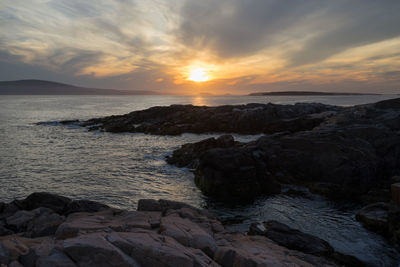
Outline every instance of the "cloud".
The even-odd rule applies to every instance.
[[[377,1],[373,0],[341,0],[331,1],[309,0],[159,0],[118,0],[114,1],[102,0],[32,0],[28,1],[2,0],[0,12],[0,68],[0,79],[19,78],[39,78],[75,83],[86,86],[119,87],[128,89],[192,90],[193,84],[184,79],[189,66],[208,66],[215,80],[197,86],[212,90],[251,90],[265,86],[281,89],[285,86],[292,88],[318,84],[349,84],[361,82],[398,90],[395,77],[400,67],[399,59],[400,51],[400,2],[396,0]]]
[[[201,1],[187,0],[181,11],[182,19],[177,32],[178,38],[188,46],[200,49],[209,49],[223,59],[227,58],[247,56],[272,47],[281,47],[289,64],[296,66],[318,62],[343,51],[349,48],[376,42],[395,37],[400,35],[400,15],[400,2],[395,0],[387,1],[359,0],[347,1],[343,0],[335,1],[318,1],[310,0],[306,1],[272,0],[267,1],[249,0],[216,1],[208,0]]]

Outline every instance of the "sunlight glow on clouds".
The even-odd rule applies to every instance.
[[[260,1],[256,0],[169,0],[138,0],[98,1],[58,0],[0,0],[0,76],[1,80],[32,78],[56,80],[94,87],[102,87],[194,93],[193,80],[188,77],[195,67],[203,69],[196,80],[204,80],[202,91],[218,93],[247,93],[256,91],[291,90],[355,91],[399,93],[400,87],[400,43],[400,2],[396,0],[378,1],[369,0],[329,1],[303,0],[299,1],[279,0]]]

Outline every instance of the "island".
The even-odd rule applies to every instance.
[[[368,95],[379,95],[381,94],[373,93],[356,93],[336,92],[330,92],[310,91],[273,91],[271,92],[262,92],[250,93],[249,96],[347,96]]]
[[[42,80],[19,80],[15,81],[0,81],[0,95],[160,95],[161,93],[153,91],[148,91],[144,90],[140,91],[136,90],[127,90],[107,89],[89,88],[76,86],[68,84]]]

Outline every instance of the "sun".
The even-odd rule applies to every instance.
[[[209,80],[211,78],[208,76],[208,72],[206,69],[198,67],[197,67],[190,69],[190,70],[188,74],[188,80],[190,80],[196,82],[204,82]]]

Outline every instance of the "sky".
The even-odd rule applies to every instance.
[[[337,0],[333,1],[313,0],[87,0],[0,0],[0,80],[42,79],[89,87],[158,91],[164,93],[193,94],[206,92],[213,94],[244,94],[256,92],[296,90],[340,92],[400,93],[400,0]]]

